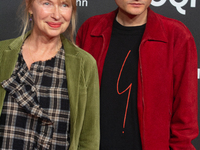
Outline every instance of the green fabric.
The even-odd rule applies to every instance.
[[[67,81],[67,85],[69,94],[70,106],[70,146],[69,150],[99,150],[100,133],[99,124],[99,88],[98,73],[95,59],[91,55],[79,48],[74,45],[68,40],[61,35],[62,43],[64,45],[65,53],[66,71]],[[21,37],[17,37],[19,38],[2,41],[0,43],[0,82],[9,78],[13,72],[18,56],[18,54],[21,48],[23,42]],[[1,114],[3,103],[5,97],[6,91],[0,85],[0,114]],[[26,37],[31,33],[27,33],[25,37]]]

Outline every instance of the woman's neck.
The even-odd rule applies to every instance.
[[[30,70],[30,66],[31,68],[32,63],[39,61],[45,61],[50,59],[54,57],[60,49],[60,48],[62,45],[60,37],[48,38],[47,37],[38,35],[36,37],[34,33],[31,33],[29,37],[26,39],[22,48],[22,54],[27,65]]]
[[[33,31],[27,39],[29,46],[36,51],[44,52],[45,50],[45,52],[52,51],[58,51],[56,50],[60,49],[61,45],[61,41],[60,36],[55,37],[51,38],[47,36],[40,34],[42,35],[36,35]]]

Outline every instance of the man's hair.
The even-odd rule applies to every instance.
[[[29,20],[30,18],[29,14],[29,10],[34,1],[35,0],[23,0],[19,8],[19,10],[18,12],[22,22],[21,27],[22,34],[20,35],[22,35],[22,39],[24,39],[25,34],[28,30],[32,30],[34,23],[33,19],[32,21]],[[63,34],[66,38],[70,40],[73,44],[75,44],[74,39],[74,37],[76,29],[76,22],[77,14],[76,10],[77,10],[76,4],[76,0],[71,0],[72,8],[72,14],[70,23],[67,29]]]

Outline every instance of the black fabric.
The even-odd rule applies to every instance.
[[[100,150],[141,150],[141,141],[140,136],[137,110],[137,79],[139,52],[139,46],[145,29],[145,25],[133,27],[126,27],[121,25],[116,21],[114,21],[112,33],[109,47],[105,61],[103,71],[101,84],[100,105],[100,121],[101,133]],[[119,74],[121,69],[121,75]]]

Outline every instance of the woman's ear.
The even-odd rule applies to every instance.
[[[28,10],[29,14],[33,15],[31,14],[33,14],[32,7],[32,1],[30,5],[30,2],[28,2],[32,0],[25,0],[26,2],[26,7]]]

